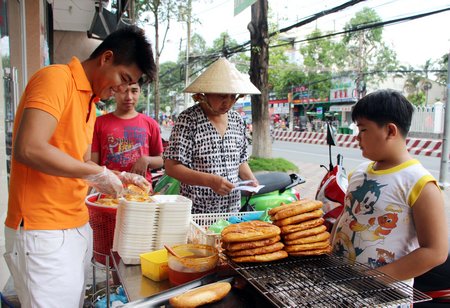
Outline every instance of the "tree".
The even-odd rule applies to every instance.
[[[429,78],[429,71],[431,70],[434,63],[431,59],[427,59],[424,65],[422,65],[420,70],[414,69],[411,65],[407,66],[401,65],[399,72],[396,73],[395,77],[400,77],[404,79],[404,84],[403,88],[405,92],[407,99],[413,104],[418,106],[423,105],[428,103],[428,91],[431,89],[432,85]]]
[[[261,95],[252,95],[251,101],[252,105],[253,142],[253,155],[257,157],[266,158],[270,158],[272,154],[270,139],[269,120],[268,96],[269,92],[267,87],[268,81],[269,46],[267,17],[268,5],[268,0],[257,0],[251,7],[251,21],[248,26],[250,32],[251,42],[251,52],[250,79],[257,88],[261,91]]]
[[[178,63],[168,61],[161,64],[160,67],[160,83],[161,105],[161,109],[165,109],[168,105],[172,111],[176,109],[176,103],[175,99],[178,94],[182,93],[184,86],[184,71],[180,67]]]
[[[156,68],[154,84],[153,83],[155,108],[154,112],[155,120],[159,122],[160,100],[160,82],[159,77],[160,71],[159,60],[165,44],[166,39],[170,26],[170,21],[177,16],[180,8],[184,8],[185,1],[181,0],[136,0],[136,15],[142,20],[148,22],[152,18],[152,25],[155,31],[154,46],[155,54],[154,52]],[[160,25],[164,24],[165,26],[163,37],[160,43]],[[152,16],[146,16],[147,12],[150,12]]]
[[[287,97],[287,94],[291,91],[292,87],[298,85],[299,80],[303,79],[305,75],[297,64],[293,63],[289,63],[289,59],[286,53],[287,53],[290,46],[285,44],[283,41],[276,38],[271,38],[271,45],[277,47],[271,47],[269,50],[268,87],[270,91],[275,92],[277,97]]]
[[[447,73],[448,68],[449,54],[447,53],[448,54],[444,54],[437,62],[440,72],[439,71],[436,75],[436,82],[441,83],[439,84],[445,85],[447,84],[448,72]]]
[[[394,70],[397,66],[396,53],[385,44],[382,39],[383,28],[371,28],[363,30],[359,30],[361,27],[382,21],[374,9],[365,7],[362,11],[357,12],[353,18],[344,26],[344,30],[349,31],[358,30],[353,32],[347,32],[344,36],[342,42],[346,45],[347,55],[345,62],[350,70],[356,71],[357,76],[356,81],[357,89],[359,98],[365,95],[366,91],[366,86],[369,80],[374,84],[385,79],[389,70]]]
[[[332,71],[343,65],[346,53],[342,43],[338,42],[333,42],[330,37],[315,39],[324,35],[319,29],[316,29],[307,36],[309,40],[300,50],[304,60],[303,62],[304,68],[307,74],[307,84],[305,84],[312,95],[311,98],[327,98],[330,92],[332,76]]]

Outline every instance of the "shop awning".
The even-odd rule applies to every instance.
[[[345,105],[336,105],[330,106],[329,112],[351,112],[352,108],[355,105],[353,104],[349,104]]]

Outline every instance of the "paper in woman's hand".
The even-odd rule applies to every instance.
[[[234,190],[240,190],[252,192],[256,193],[257,192],[262,188],[265,186],[263,185],[253,186],[247,184],[249,184],[253,183],[253,180],[248,180],[246,181],[242,181],[235,184],[235,186]]]

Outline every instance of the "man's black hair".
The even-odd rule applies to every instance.
[[[400,92],[389,89],[384,89],[373,92],[360,99],[352,109],[352,119],[355,123],[359,118],[365,118],[376,123],[380,126],[390,123],[394,123],[399,129],[402,136],[406,138],[410,128],[414,110],[413,106]]]
[[[143,30],[135,26],[126,26],[126,27],[119,29],[107,36],[103,42],[93,51],[89,58],[90,59],[96,58],[106,51],[111,50],[114,55],[114,65],[127,65],[136,64],[146,77],[144,82],[152,82],[155,78],[156,66],[154,60],[151,44],[147,40]]]

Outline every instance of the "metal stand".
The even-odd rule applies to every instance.
[[[100,255],[105,257],[105,264],[102,264],[96,261],[94,257],[91,259],[92,269],[92,279],[93,283],[92,290],[92,304],[96,300],[95,295],[100,291],[105,290],[106,300],[106,308],[110,308],[110,301],[111,287],[110,282],[111,276],[110,271],[115,271],[115,269],[110,266],[110,256],[108,255],[102,254],[94,251],[94,255]],[[105,282],[105,287],[98,290],[98,286],[97,279],[97,269],[100,269],[106,273]]]

